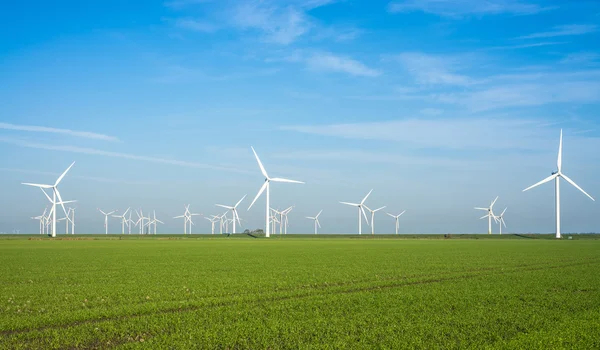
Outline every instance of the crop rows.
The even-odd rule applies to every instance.
[[[17,240],[0,242],[0,348],[96,348],[153,346],[160,347],[255,348],[397,348],[401,347],[494,348],[598,348],[600,344],[600,241],[493,240],[389,240],[307,239],[279,240],[219,240],[29,241]]]

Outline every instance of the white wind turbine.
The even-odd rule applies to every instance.
[[[248,210],[252,207],[255,202],[266,189],[266,211],[265,220],[266,238],[270,237],[269,216],[270,218],[270,181],[277,182],[295,183],[304,184],[304,182],[282,178],[270,178],[267,173],[265,169],[253,147],[251,147],[260,168],[262,174],[265,178],[265,182],[252,202],[248,208]]]
[[[75,208],[69,208],[68,213],[70,214],[71,230],[71,234],[74,235],[74,231],[75,223],[74,224],[75,216]]]
[[[216,206],[217,206],[228,209],[232,212],[233,220],[232,225],[233,223],[233,231],[232,233],[236,234],[236,220],[241,226],[241,224],[237,210],[237,208],[241,202],[245,199],[247,195],[245,195],[233,206],[225,206],[227,205],[216,204]]]
[[[289,223],[288,218],[288,214],[293,210],[293,206],[290,207],[286,209],[281,212],[282,219],[282,223],[284,227],[284,234],[287,235],[287,230]]]
[[[132,219],[132,211],[129,211],[129,217],[127,221],[128,230],[128,234],[131,234],[131,229],[132,225],[135,225],[135,223]]]
[[[213,216],[211,217],[205,217],[205,219],[211,222],[211,234],[215,235],[214,234],[215,228],[215,223],[217,223],[220,219],[221,218],[217,216]]]
[[[108,227],[108,217],[117,211],[112,211],[108,213],[106,213],[100,209],[98,208],[97,208],[105,217],[104,224],[105,230],[105,234],[109,233],[108,232],[107,225]]]
[[[136,214],[138,217],[138,219],[135,224],[137,227],[139,224],[139,233],[140,235],[143,234],[143,230],[145,217],[144,218],[143,213],[141,209],[140,209],[139,213],[138,210],[135,210]]]
[[[31,219],[39,221],[40,235],[43,235],[44,233],[45,221],[45,216],[47,209],[48,208],[45,208],[43,214],[39,216],[35,217],[31,217]]]
[[[22,184],[36,187],[41,188],[44,193],[50,199],[44,189],[52,189],[53,193],[53,199],[50,200],[52,204],[52,237],[56,237],[56,204],[60,204],[62,207],[65,214],[67,214],[66,210],[64,206],[64,203],[60,194],[57,187],[59,183],[60,183],[67,173],[75,163],[74,161],[58,178],[54,185],[37,184],[29,183],[22,183]]]
[[[340,202],[340,203],[356,207],[358,208],[358,232],[360,236],[362,233],[362,223],[361,212],[364,217],[368,225],[368,219],[365,212],[363,207],[366,200],[369,196],[373,190],[372,188],[366,196],[365,196],[361,202],[357,204],[358,203]]]
[[[321,213],[322,213],[322,209],[315,217],[305,217],[308,219],[314,220],[314,226],[315,236],[318,233],[317,226],[320,228],[321,227],[318,218]]]
[[[506,207],[499,216],[496,216],[497,221],[499,225],[499,233],[501,236],[502,232],[502,225],[503,227],[503,224],[506,229],[506,225],[504,219],[504,215],[507,209]]]
[[[395,231],[396,235],[398,234],[399,226],[399,217],[403,215],[406,211],[406,210],[397,215],[393,215],[389,213],[386,213],[386,214],[395,219]]]
[[[125,225],[128,225],[128,221],[125,216],[130,210],[130,208],[129,208],[121,215],[112,215],[112,217],[119,218],[121,219],[122,225],[122,234],[126,233],[125,232]]]
[[[537,183],[523,190],[523,192],[533,188],[550,181],[555,179],[555,188],[556,224],[556,238],[561,238],[560,217],[560,178],[562,178],[580,191],[592,200],[595,201],[595,199],[587,193],[572,180],[562,172],[562,130],[561,128],[560,134],[559,149],[558,153],[557,166],[557,171],[552,173],[552,175]]]
[[[365,204],[365,208],[371,213],[371,221],[372,235],[374,235],[374,221],[375,213],[380,210],[384,209],[387,206],[384,206],[374,210],[372,210],[368,207]]]
[[[494,219],[494,221],[497,221],[495,216],[493,212],[493,207],[499,197],[497,196],[491,203],[489,207],[487,208],[475,207],[476,210],[482,210],[487,211],[487,214],[480,218],[481,219],[488,218],[488,234],[492,234],[492,227],[491,220]]]

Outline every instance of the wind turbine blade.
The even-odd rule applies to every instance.
[[[374,210],[374,212],[376,212],[382,209],[386,208],[386,206],[382,206],[384,207],[381,207],[377,209]]]
[[[313,217],[305,217],[312,220],[315,220],[315,218]]]
[[[353,206],[357,207],[361,205],[360,204],[345,202],[339,202],[342,204]]]
[[[318,218],[320,214],[321,214],[323,210],[321,210],[316,216],[315,218]]]
[[[595,199],[587,193],[572,180],[570,178],[563,174],[560,175],[568,182],[579,190],[592,200],[595,201]]]
[[[403,212],[398,215],[398,217],[403,215],[406,211],[405,209]]]
[[[24,185],[32,186],[41,188],[50,189],[54,187],[50,185],[39,184],[27,183],[21,183]]]
[[[488,208],[484,208],[476,207],[473,209],[480,210],[485,210],[486,211],[490,209]]]
[[[269,179],[269,177],[265,169],[256,152],[252,146],[251,147],[251,148],[254,154],[259,166],[262,173],[265,178]]]
[[[124,216],[129,212],[130,208],[130,207],[123,213],[123,217]]]
[[[272,178],[271,181],[278,182],[292,183],[305,184],[305,183],[301,181],[293,180],[282,178]]]
[[[163,224],[165,223],[161,221],[157,219],[156,218],[156,222]]]
[[[268,185],[270,183],[267,181],[266,180],[262,186],[254,199],[250,205],[247,210],[249,210],[260,196],[264,191]]]
[[[506,229],[506,224],[503,218],[501,218],[501,222],[504,226]]]
[[[60,183],[67,173],[75,163],[74,161],[60,176],[57,180],[54,186],[56,186]]]
[[[560,173],[562,169],[562,158],[563,132],[561,128],[560,134],[559,149],[558,153],[557,164],[558,172]]]
[[[233,207],[227,206],[219,204],[215,204],[215,206],[221,207],[232,210],[233,209],[235,208]]]
[[[506,212],[507,208],[505,208],[500,215],[500,217],[503,217],[504,213]]]
[[[40,188],[40,189],[51,203],[53,203],[53,201],[43,188]]]
[[[386,212],[386,214],[390,216],[391,217],[395,218],[395,216],[391,214]]]
[[[320,223],[318,219],[316,219],[317,224],[320,229],[321,227]]]
[[[497,196],[492,203],[491,202],[490,208],[492,208],[498,199],[500,197]]]
[[[362,213],[364,217],[366,222],[367,222],[368,225],[369,223],[369,222],[365,212],[363,208],[363,206],[359,206],[360,210]]]
[[[238,205],[245,199],[247,195],[245,194],[236,204],[234,207],[237,208]]]
[[[523,192],[527,191],[542,184],[546,183],[554,179],[558,176],[558,174],[554,174],[537,183],[527,188],[522,191]]]
[[[65,216],[68,216],[66,209],[64,205],[64,203],[61,197],[60,193],[56,187],[53,188],[53,189],[55,192],[57,197],[60,202],[60,204],[65,214]]]
[[[363,204],[372,192],[374,190],[372,189],[371,189],[368,194],[364,197],[360,204]]]
[[[98,210],[104,215],[108,215],[100,209],[98,207]]]
[[[116,212],[117,211],[113,211],[109,213],[106,215],[110,215]]]
[[[486,215],[484,216],[483,216],[479,219],[483,219],[488,217],[490,215]]]

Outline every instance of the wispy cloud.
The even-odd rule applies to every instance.
[[[404,1],[393,1],[388,4],[388,11],[392,13],[410,12],[419,11],[445,17],[449,17],[460,18],[465,16],[474,15],[480,16],[485,15],[510,14],[517,15],[525,15],[538,13],[555,7],[543,7],[534,3],[514,0],[449,0],[406,0]]]
[[[515,45],[497,46],[485,48],[482,48],[482,50],[502,50],[521,49],[539,47],[564,44],[567,42],[540,42],[536,43],[532,43]]]
[[[187,29],[194,31],[206,33],[212,33],[218,30],[218,26],[213,23],[206,21],[197,19],[187,18],[179,18],[174,21],[175,26],[182,28]]]
[[[357,76],[374,77],[381,75],[381,72],[375,69],[367,67],[366,65],[349,57],[339,56],[329,53],[315,53],[306,58],[306,62],[309,67],[313,69],[347,73],[348,74]]]
[[[149,185],[153,184],[152,182],[136,181],[113,179],[98,177],[75,175],[70,174],[69,177],[74,178],[93,181],[107,183],[116,183],[134,185]],[[7,168],[0,168],[0,171],[5,171],[22,173],[26,174],[43,175],[59,177],[61,173],[46,172],[34,170],[27,169]]]
[[[535,120],[517,119],[458,118],[416,119],[411,118],[382,122],[318,125],[283,126],[282,130],[352,139],[402,142],[408,147],[412,147],[428,149],[465,149],[479,151],[486,150],[519,149],[536,150],[544,144],[539,142],[539,136],[544,134],[544,123]]]
[[[107,151],[92,148],[88,148],[66,145],[56,145],[37,143],[24,140],[10,138],[0,137],[0,142],[7,143],[22,147],[55,151],[93,155],[118,158],[134,160],[173,165],[192,168],[206,169],[242,173],[251,173],[251,172],[239,169],[215,165],[171,159],[136,155],[124,153]]]
[[[93,132],[81,131],[77,131],[68,129],[64,129],[49,127],[41,126],[23,125],[19,125],[7,123],[0,123],[0,129],[9,130],[22,131],[33,132],[48,133],[61,134],[76,137],[90,139],[101,140],[106,141],[119,142],[119,139],[113,136],[106,135]]]
[[[265,41],[286,45],[291,43],[309,31],[313,21],[301,9],[290,6],[288,7],[282,7],[263,2],[247,2],[236,5],[233,10],[232,20],[234,25],[242,29],[253,29],[261,31],[263,33]]]
[[[566,64],[573,64],[577,65],[598,63],[600,60],[600,54],[592,52],[580,52],[576,53],[572,53],[565,56],[559,63]]]
[[[407,52],[392,57],[396,60],[400,62],[409,73],[415,77],[417,83],[428,85],[442,84],[449,85],[457,85],[466,86],[474,83],[473,79],[465,75],[458,74],[454,72],[457,68],[459,60],[455,57],[451,56],[436,56],[418,52]]]
[[[563,25],[554,27],[552,31],[540,32],[518,37],[518,39],[548,38],[553,37],[568,36],[581,35],[595,32],[598,30],[598,26],[594,25],[582,24],[575,24],[571,25]]]

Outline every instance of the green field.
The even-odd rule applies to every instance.
[[[16,237],[0,240],[0,348],[108,348],[115,347],[194,348],[410,348],[583,348],[600,348],[600,240],[575,238],[571,240],[531,239],[510,236],[481,239],[371,239],[352,237],[290,237],[270,239],[212,237],[181,239],[167,236],[148,238],[112,236],[80,240],[25,239]]]

